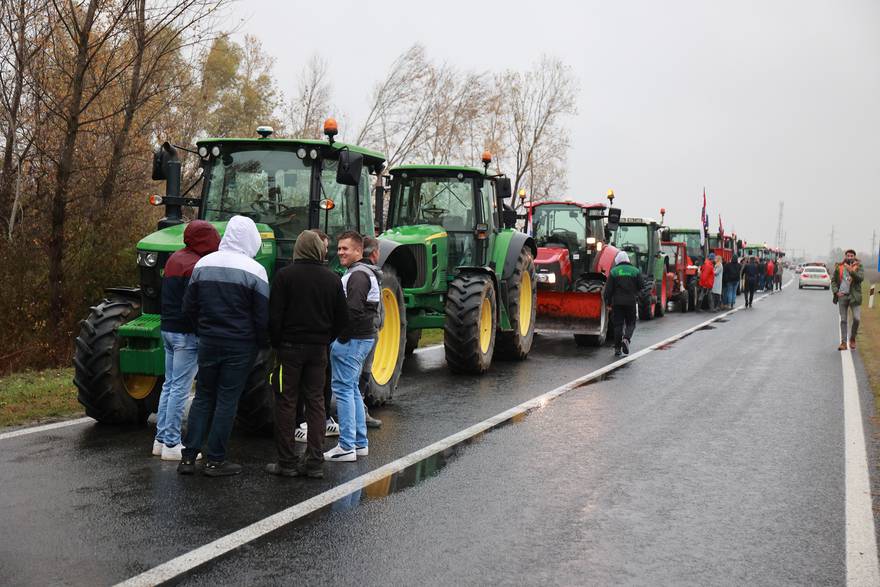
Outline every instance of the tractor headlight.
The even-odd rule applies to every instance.
[[[542,283],[555,284],[556,282],[556,277],[555,273],[538,273],[536,275],[538,283]]]
[[[148,267],[153,267],[157,265],[158,259],[158,252],[152,251],[138,251],[137,256],[137,264],[141,266]]]

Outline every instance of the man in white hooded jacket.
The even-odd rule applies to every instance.
[[[194,474],[195,460],[204,443],[207,460],[203,473],[211,477],[234,475],[241,472],[241,466],[226,460],[227,448],[239,402],[258,349],[268,347],[268,314],[269,286],[266,271],[254,258],[261,246],[261,237],[252,219],[242,216],[234,216],[229,220],[218,251],[205,256],[196,263],[184,296],[183,309],[194,325],[199,336],[198,362],[199,370],[196,392],[188,417],[188,426],[178,472],[182,474]]]

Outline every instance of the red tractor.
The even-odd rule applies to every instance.
[[[606,280],[618,250],[607,244],[619,220],[621,210],[600,203],[588,204],[570,201],[546,201],[527,205],[527,230],[534,239],[538,248],[536,260],[537,302],[536,331],[572,333],[578,346],[601,346],[609,333],[610,319],[603,297]]]
[[[673,277],[672,285],[668,292],[667,299],[675,302],[679,311],[686,312],[694,309],[698,279],[698,267],[692,263],[687,253],[687,247],[685,242],[661,241],[661,247],[670,262],[669,269]]]

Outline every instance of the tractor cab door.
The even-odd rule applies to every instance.
[[[497,207],[497,200],[495,196],[494,185],[490,180],[486,179],[476,182],[481,186],[475,193],[477,215],[476,216],[477,223],[474,230],[476,256],[477,266],[488,266],[491,260],[497,234],[500,226]]]

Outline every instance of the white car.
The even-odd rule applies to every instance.
[[[803,270],[799,277],[799,289],[806,287],[821,287],[827,290],[831,288],[831,279],[826,269],[820,266],[806,266]]]

